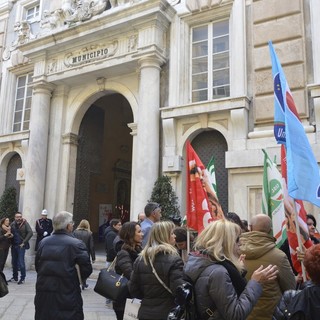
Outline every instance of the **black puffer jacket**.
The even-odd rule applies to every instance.
[[[184,270],[185,274],[192,280],[195,290],[195,298],[198,311],[198,320],[203,319],[209,319],[206,315],[206,310],[210,307],[211,320],[244,320],[249,314],[260,296],[262,292],[262,286],[257,282],[253,280],[249,281],[240,296],[238,297],[230,276],[227,270],[223,265],[219,264],[204,256],[189,255],[189,257]]]
[[[273,320],[318,320],[320,312],[320,286],[317,286],[311,283],[306,286],[303,290],[289,290],[284,293],[274,313]]]
[[[138,316],[139,319],[166,319],[169,312],[175,305],[174,300],[174,296],[167,291],[160,283],[153,273],[150,264],[146,265],[141,256],[135,262],[133,271],[128,285],[131,296],[137,298],[142,299],[142,301]],[[165,284],[175,293],[177,287],[183,283],[183,260],[178,256],[161,253],[158,253],[153,264],[158,275]]]
[[[56,231],[51,236],[45,238],[40,242],[35,261],[35,266],[37,273],[35,304],[35,320],[83,320],[84,317],[82,308],[83,304],[78,276],[75,265],[79,266],[82,280],[88,278],[92,271],[92,267],[88,253],[84,243],[71,235],[64,231]]]
[[[91,255],[92,260],[95,261],[95,253],[93,237],[92,232],[88,231],[90,230],[82,229],[76,229],[74,232],[74,236],[78,239],[83,241],[87,248],[87,250],[90,257]]]

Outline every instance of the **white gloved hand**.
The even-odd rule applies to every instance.
[[[43,234],[44,237],[48,235],[48,232],[46,230]]]

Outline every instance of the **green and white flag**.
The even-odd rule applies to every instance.
[[[207,166],[207,170],[209,173],[209,175],[210,181],[217,197],[218,199],[217,187],[215,171],[214,157],[212,157],[209,162]]]
[[[273,235],[276,239],[276,244],[279,248],[287,238],[285,219],[284,197],[281,173],[278,170],[276,165],[269,157],[266,151],[262,149],[264,153],[264,166],[263,181],[262,204],[262,212],[268,215],[272,220]]]

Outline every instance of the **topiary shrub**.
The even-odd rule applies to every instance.
[[[180,212],[178,203],[178,199],[173,189],[170,176],[162,175],[156,181],[153,188],[150,200],[148,201],[159,203],[161,207],[162,219],[165,220],[171,219],[175,224],[180,224],[181,220]]]
[[[4,217],[8,217],[11,222],[13,219],[15,214],[18,210],[17,199],[16,201],[17,192],[15,188],[14,187],[10,187],[6,189],[5,190],[0,199],[0,219]]]

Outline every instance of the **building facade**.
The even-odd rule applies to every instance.
[[[0,196],[8,186],[17,186],[19,193],[19,208],[33,226],[43,208],[48,209],[50,216],[61,210],[73,211],[76,221],[88,218],[95,233],[108,212],[126,219],[135,219],[150,197],[154,183],[160,174],[170,175],[177,194],[182,214],[185,210],[186,186],[185,142],[189,139],[205,165],[213,155],[216,160],[218,192],[224,211],[235,211],[246,220],[261,210],[263,155],[261,149],[265,148],[271,157],[276,155],[279,164],[280,150],[273,136],[273,82],[267,41],[272,40],[284,69],[302,121],[317,159],[320,159],[319,131],[320,127],[320,41],[317,35],[320,28],[320,0],[83,0],[30,0],[4,1],[0,3],[1,86],[0,91]],[[306,210],[318,213],[309,203]]]

